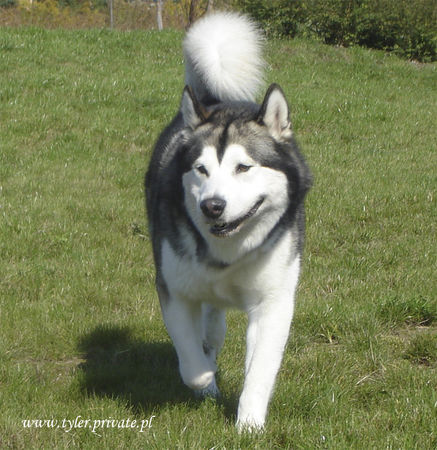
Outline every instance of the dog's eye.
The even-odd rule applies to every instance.
[[[243,173],[248,171],[251,167],[252,166],[245,165],[243,164],[239,164],[236,168],[236,173]]]
[[[198,165],[200,166],[196,166],[196,169],[200,174],[208,176],[208,172],[204,165]]]

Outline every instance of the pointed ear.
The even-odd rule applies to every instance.
[[[185,126],[192,129],[196,128],[199,124],[206,120],[207,114],[204,108],[197,99],[195,95],[190,86],[186,85],[184,89],[182,96],[181,105],[180,109],[182,114]]]
[[[258,116],[258,123],[264,124],[268,129],[271,135],[277,140],[284,140],[292,136],[291,124],[289,118],[289,111],[287,101],[282,90],[278,84],[272,84],[267,91]]]

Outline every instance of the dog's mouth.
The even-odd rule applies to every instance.
[[[254,215],[258,210],[261,205],[264,201],[265,197],[261,197],[247,213],[239,218],[231,222],[218,222],[210,228],[210,233],[218,237],[224,237],[228,236],[232,233],[237,231],[243,223]]]

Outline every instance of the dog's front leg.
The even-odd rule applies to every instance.
[[[247,429],[251,431],[263,428],[266,416],[268,404],[274,387],[275,379],[281,363],[284,350],[288,336],[293,313],[294,300],[289,290],[280,293],[274,298],[270,298],[260,304],[254,309],[249,312],[249,321],[247,333],[247,348],[245,378],[243,390],[239,400],[237,426],[240,431]]]
[[[185,384],[192,389],[209,393],[210,390],[213,396],[216,389],[214,376],[215,374],[215,368],[204,353],[203,344],[201,313],[201,307],[200,303],[195,303],[185,302],[181,299],[175,296],[169,296],[166,302],[162,302],[162,307],[163,315],[166,327],[175,347],[178,356],[180,373]]]

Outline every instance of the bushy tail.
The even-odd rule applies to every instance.
[[[197,97],[202,100],[213,99],[222,101],[243,100],[253,101],[256,93],[262,82],[262,77],[264,62],[262,56],[262,46],[263,36],[255,24],[248,17],[239,14],[222,12],[207,15],[195,23],[189,30],[185,38],[183,46],[185,58],[186,72],[186,84],[190,85]]]

